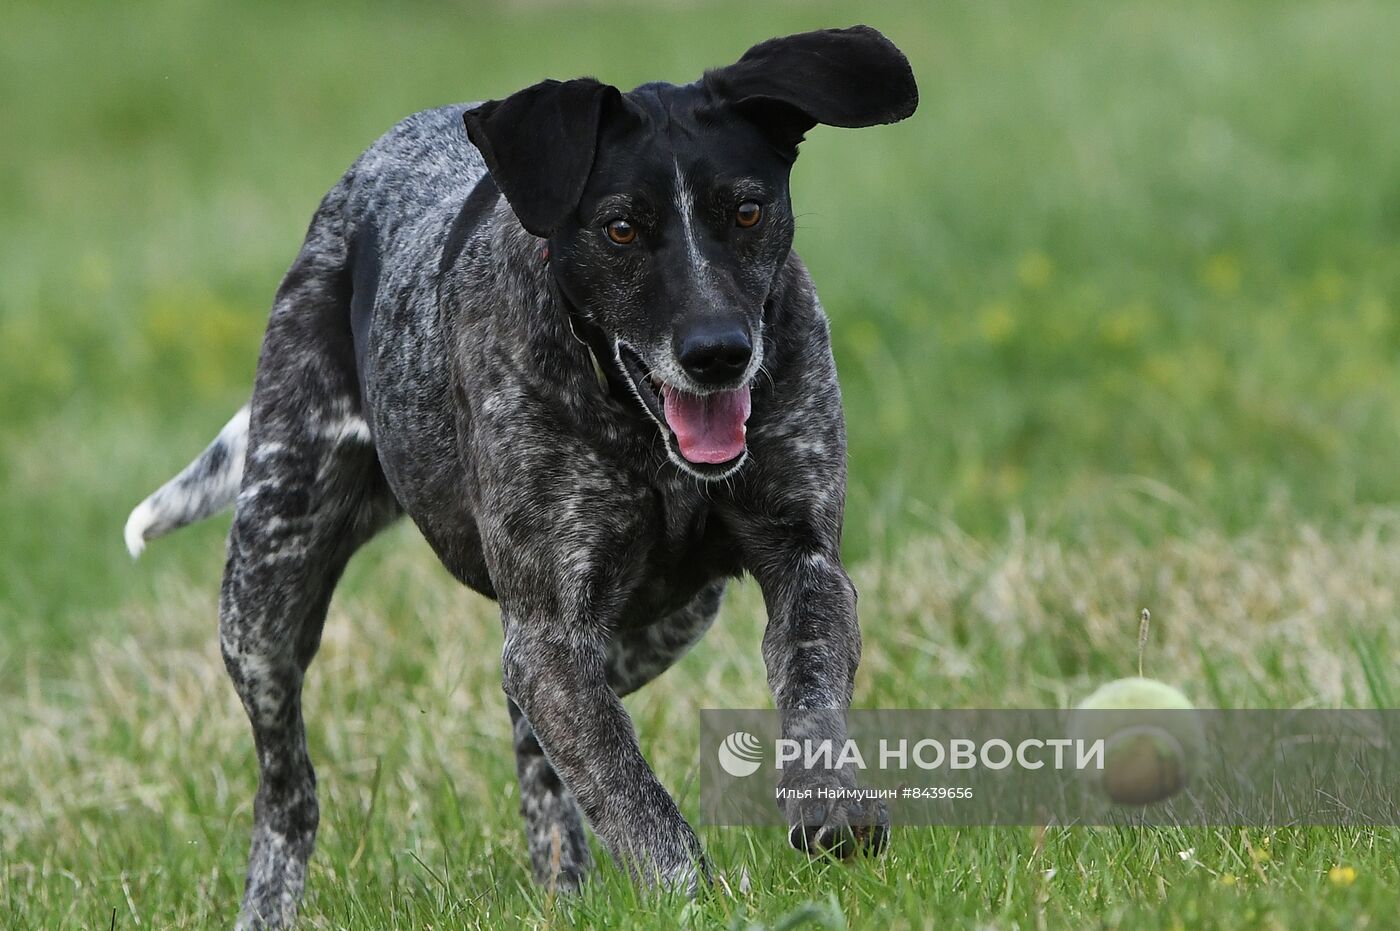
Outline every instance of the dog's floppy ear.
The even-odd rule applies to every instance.
[[[601,119],[606,106],[620,96],[616,88],[587,77],[563,82],[546,80],[500,100],[489,101],[463,114],[468,138],[481,152],[490,173],[526,230],[537,236],[549,236],[577,207],[594,162]]]
[[[859,127],[896,122],[911,116],[918,104],[918,90],[908,59],[889,39],[871,27],[859,25],[844,29],[829,29],[771,39],[750,48],[736,64],[708,72],[703,80],[712,93],[794,145],[817,123],[841,127]]]

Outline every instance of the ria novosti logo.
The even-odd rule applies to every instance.
[[[721,767],[729,776],[742,777],[752,775],[761,767],[763,755],[761,743],[757,737],[745,731],[737,731],[728,735],[720,744],[717,755]]]
[[[870,762],[856,741],[776,739],[774,761],[778,769],[866,770],[870,769],[904,771],[913,768],[921,770],[1002,770],[1013,768],[1033,771],[1048,767],[1053,770],[1104,770],[1105,739],[1057,738],[1026,738],[1015,743],[1001,738],[978,740],[967,738],[936,739],[880,738],[876,756]],[[731,732],[719,745],[717,755],[722,770],[732,777],[747,777],[761,769],[765,757],[764,744],[755,735],[743,730]]]

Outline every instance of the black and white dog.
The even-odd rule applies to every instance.
[[[125,532],[133,555],[154,537],[235,504],[220,602],[222,655],[253,727],[261,778],[240,927],[280,927],[293,920],[318,826],[318,807],[300,705],[303,676],[317,649],[331,592],[354,550],[405,511],[455,578],[499,602],[504,626],[503,670],[532,866],[539,881],[572,888],[591,868],[583,818],[639,879],[694,887],[707,873],[698,839],[645,761],[620,697],[658,676],[704,634],[717,612],[726,580],[750,572],[761,587],[770,614],[762,651],[784,728],[813,737],[800,711],[848,707],[860,651],[855,592],[840,561],[847,446],[827,322],[805,268],[794,252],[789,173],[804,133],[818,123],[853,128],[902,120],[915,112],[918,91],[906,57],[878,31],[862,26],[770,39],[690,85],[648,84],[626,93],[591,79],[539,83],[499,101],[420,112],[397,125],[362,156],[325,197],[274,300],[251,399],[197,460],[133,511]],[[792,845],[814,854],[880,850],[889,816],[874,804],[789,802]],[[849,773],[790,773],[786,779],[848,783]],[[818,737],[844,738],[837,714]]]

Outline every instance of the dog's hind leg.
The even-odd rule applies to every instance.
[[[252,724],[260,775],[254,810],[254,829],[239,928],[282,928],[295,918],[319,821],[314,772],[308,755],[301,706],[303,676],[318,647],[331,592],[354,550],[398,514],[361,416],[348,335],[334,330],[339,291],[313,268],[298,268],[308,261],[305,251],[282,286],[268,329],[252,404],[248,456],[231,530],[220,604],[220,640],[225,664]]]
[[[515,702],[507,700],[513,727],[517,774],[521,798],[520,809],[525,821],[527,842],[534,877],[543,887],[572,892],[594,867],[584,827],[583,817],[575,798],[562,781],[545,755],[532,729]]]
[[[530,725],[513,701],[508,703],[513,726],[517,769],[528,846],[535,879],[544,886],[562,891],[575,889],[593,867],[580,808],[547,759]],[[717,581],[705,587],[685,607],[640,630],[619,633],[609,645],[607,666],[610,685],[618,695],[630,694],[665,671],[706,633],[717,614],[725,584]]]

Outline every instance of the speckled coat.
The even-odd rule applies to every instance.
[[[717,614],[726,580],[749,572],[761,587],[770,617],[762,646],[776,706],[800,734],[802,710],[847,708],[860,652],[855,593],[839,558],[847,463],[842,409],[825,316],[803,263],[784,245],[759,311],[761,371],[754,380],[745,459],[719,481],[696,476],[676,462],[605,333],[561,296],[545,239],[527,231],[464,129],[465,105],[416,113],[376,142],[326,195],[277,294],[261,354],[252,399],[200,458],[136,509],[126,530],[134,553],[152,537],[209,514],[237,492],[220,605],[222,654],[253,725],[261,776],[241,926],[278,928],[294,919],[318,822],[314,773],[307,752],[299,698],[335,583],[356,547],[406,512],[456,579],[499,602],[504,630],[503,670],[532,865],[540,882],[572,889],[591,867],[583,821],[640,880],[695,887],[708,873],[698,840],[645,760],[620,697],[659,675],[703,634]],[[853,802],[791,804],[792,845],[842,855],[883,846],[888,820],[882,808]],[[786,779],[849,783],[851,773],[793,771]],[[820,736],[841,737],[839,715],[822,719]]]

